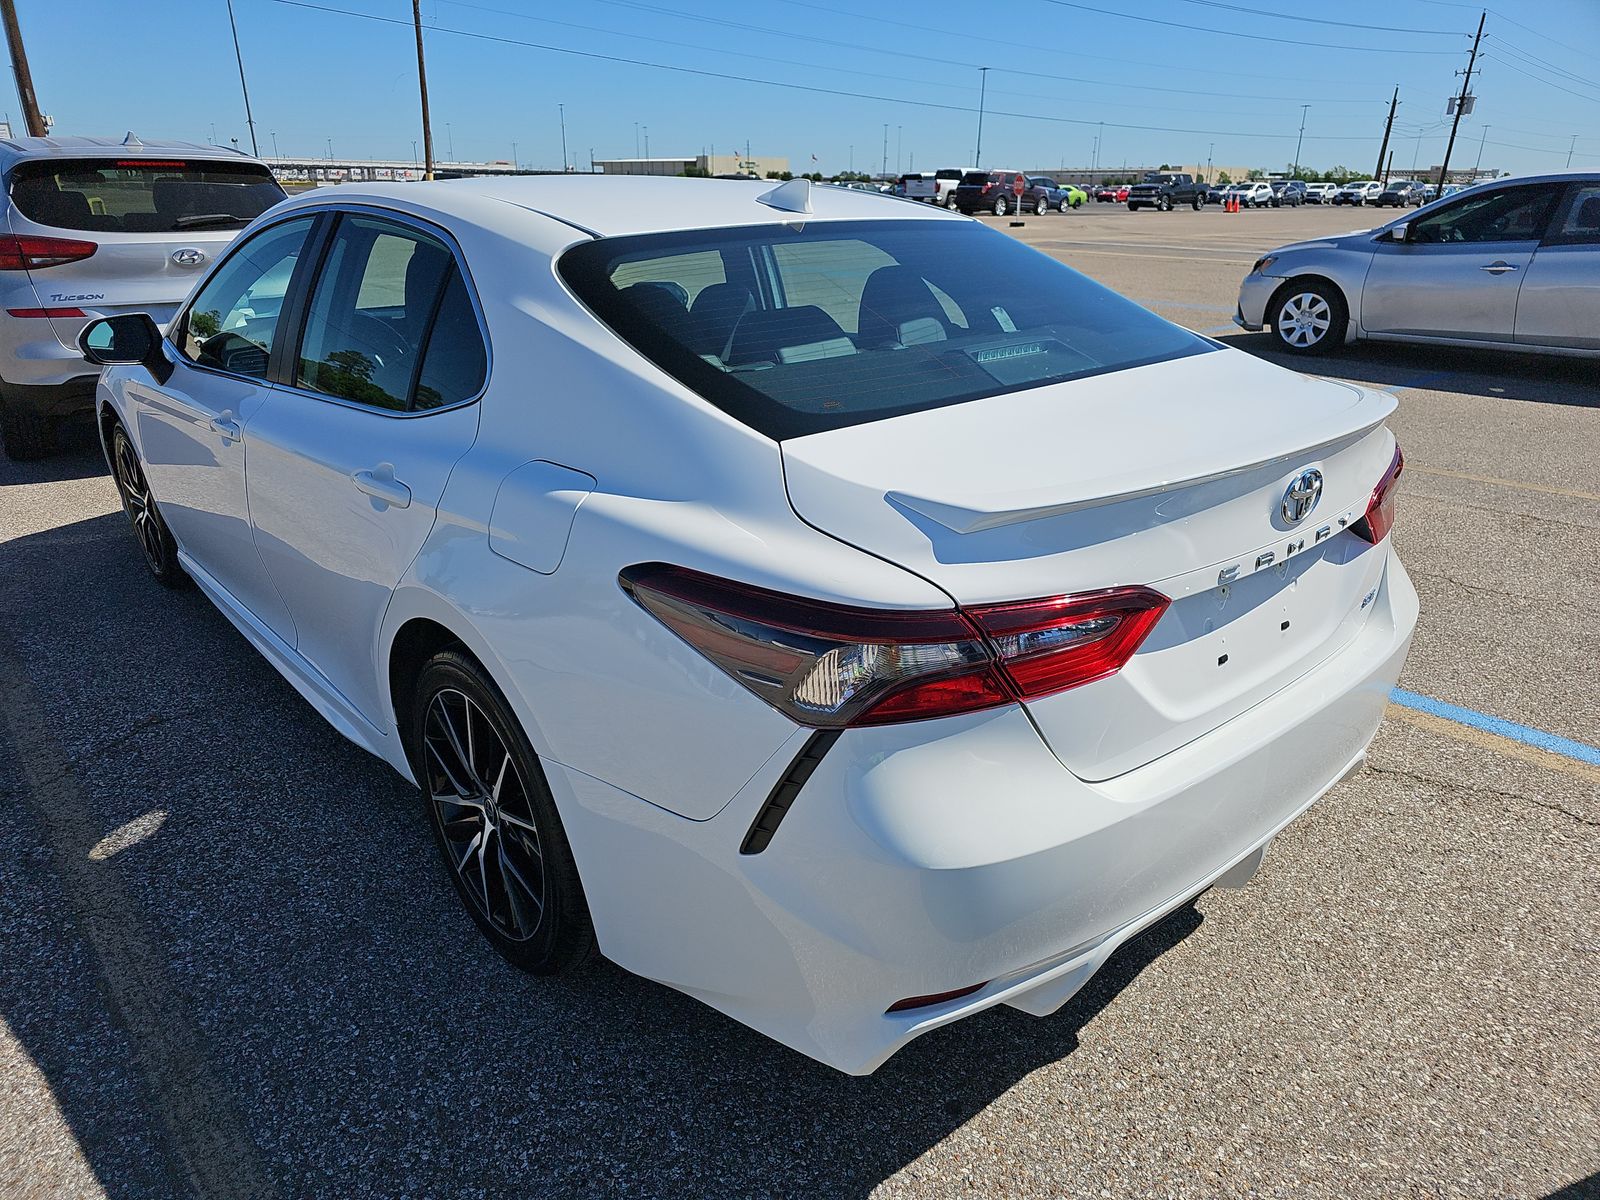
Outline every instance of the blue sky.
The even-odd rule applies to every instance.
[[[562,6],[539,0],[423,0],[436,152],[463,160],[510,159],[553,169],[562,159],[558,104],[565,105],[568,157],[576,163],[644,151],[663,156],[742,147],[827,171],[882,168],[886,124],[888,167],[966,166],[973,157],[981,65],[989,69],[982,157],[986,165],[1087,166],[1100,136],[1099,164],[1205,160],[1277,168],[1293,159],[1303,103],[1308,103],[1302,163],[1371,170],[1392,86],[1400,84],[1396,172],[1439,162],[1447,133],[1444,100],[1458,88],[1479,7],[1436,0],[1356,0],[1298,9],[1304,20],[1268,14],[1276,0],[993,0],[987,3],[870,3],[866,0],[596,0]],[[60,133],[121,134],[248,142],[224,1],[17,0],[37,92]],[[409,0],[234,0],[262,153],[320,154],[410,159],[419,124]],[[1600,169],[1600,0],[1501,0],[1487,20],[1476,114],[1464,120],[1453,162],[1482,164],[1519,172],[1561,168],[1576,133],[1572,166]],[[14,90],[3,105],[20,128]]]

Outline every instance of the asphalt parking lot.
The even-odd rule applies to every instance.
[[[1549,748],[1553,738],[1600,746],[1600,368],[1588,362],[1386,346],[1290,365],[1395,391],[1407,464],[1395,537],[1424,603],[1403,688],[1363,770],[1286,831],[1249,888],[1212,892],[1126,946],[1084,993],[1050,1019],[998,1008],[919,1040],[868,1079],[839,1076],[673,992],[603,964],[572,980],[532,980],[503,965],[476,934],[441,873],[415,793],[327,727],[197,592],[168,593],[148,578],[95,449],[0,472],[0,1196],[152,1196],[1544,1196],[1600,1193],[1600,766]],[[1265,248],[1372,223],[1364,210],[1139,213],[1093,204],[1077,213],[1027,217],[1015,235],[1178,322],[1279,362],[1269,339],[1230,325],[1239,278]]]

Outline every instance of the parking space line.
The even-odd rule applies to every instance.
[[[1420,465],[1407,462],[1407,470],[1419,473],[1474,482],[1520,490],[1600,502],[1600,493],[1537,484]]]
[[[1191,262],[1206,262],[1224,264],[1253,265],[1255,259],[1198,258],[1192,255],[1176,255],[1138,254],[1100,250],[1074,246],[1070,248],[1070,253],[1080,253],[1114,257],[1123,257],[1152,260]]]
[[[1600,747],[1581,742],[1395,687],[1391,692],[1389,714],[1410,723],[1571,775],[1600,783]]]

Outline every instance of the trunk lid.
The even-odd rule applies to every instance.
[[[1360,631],[1381,575],[1383,554],[1350,532],[1392,457],[1394,441],[1381,424],[1396,405],[1388,394],[1304,377],[1230,349],[784,441],[786,482],[795,512],[821,530],[924,576],[964,605],[995,603],[1136,584],[1148,584],[1174,601],[1139,651],[1115,676],[1027,704],[1036,725],[1063,763],[1082,778],[1099,781],[1133,769],[1238,715],[1337,652]],[[1312,467],[1322,472],[1322,491],[1313,511],[1298,522],[1287,522],[1280,508],[1289,482]]]

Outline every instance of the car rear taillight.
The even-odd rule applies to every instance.
[[[1354,523],[1351,528],[1360,537],[1374,544],[1381,542],[1392,529],[1395,518],[1395,495],[1396,485],[1404,467],[1403,454],[1397,442],[1391,463],[1374,489],[1363,517]]]
[[[73,239],[28,235],[0,235],[0,270],[29,270],[45,268],[90,258],[99,249],[96,243]]]
[[[981,710],[1041,697],[1105,677],[1122,668],[1168,606],[1168,598],[1146,588],[1119,588],[1080,595],[963,609],[904,611],[863,608],[795,597],[664,564],[646,564],[624,570],[619,581],[632,598],[740,684],[805,727],[835,728],[905,722]]]
[[[82,318],[87,315],[80,309],[75,307],[55,307],[53,308],[12,308],[6,310],[8,315],[15,318]]]

